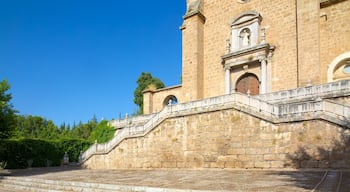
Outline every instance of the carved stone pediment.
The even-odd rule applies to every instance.
[[[255,11],[247,11],[249,12],[244,12],[239,15],[235,18],[234,19],[231,24],[231,27],[236,28],[234,27],[238,27],[242,24],[246,24],[249,23],[253,21],[257,21],[260,22],[262,18],[260,14]]]

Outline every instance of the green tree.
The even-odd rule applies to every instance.
[[[142,72],[140,76],[136,81],[138,85],[134,92],[134,102],[138,107],[139,105],[139,114],[143,114],[143,91],[147,89],[150,85],[154,85],[157,89],[166,87],[165,86],[164,83],[159,79],[154,77],[149,73]]]
[[[48,120],[42,117],[38,116],[34,116],[28,115],[30,116],[17,115],[16,118],[16,124],[15,133],[13,137],[13,138],[18,139],[23,138],[42,139],[46,139],[50,140],[59,138],[59,130],[52,120]]]
[[[0,82],[0,139],[7,138],[13,133],[15,126],[16,122],[15,121],[15,113],[17,113],[17,112],[13,107],[13,106],[10,102],[12,98],[12,96],[8,91],[10,88],[10,86],[6,80],[4,80]]]
[[[78,125],[74,125],[71,131],[71,136],[72,138],[87,139],[89,138],[92,131],[97,127],[98,123],[96,117],[94,116],[91,120],[84,124],[81,122],[80,121]]]
[[[104,120],[103,119],[91,133],[90,138],[89,136],[89,141],[93,143],[93,142],[97,141],[99,143],[103,143],[107,142],[113,138],[115,132],[115,128],[111,126],[109,126],[108,121]]]

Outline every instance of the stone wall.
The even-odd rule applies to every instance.
[[[118,169],[141,168],[145,169],[160,168],[176,168],[185,169],[208,168],[282,168],[286,167],[329,168],[350,167],[350,132],[333,124],[324,121],[318,120],[280,124],[273,124],[233,109],[224,110],[171,118],[164,121],[145,136],[125,139],[113,150],[109,153],[104,155],[94,155],[84,163],[85,167],[93,169]]]
[[[337,3],[321,8],[320,13],[320,49],[320,68],[321,72],[322,82],[327,82],[327,71],[330,65],[335,58],[340,55],[350,51],[350,16],[349,12],[350,8],[350,1],[349,0],[345,1],[341,1]]]

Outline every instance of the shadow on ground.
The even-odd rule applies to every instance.
[[[321,182],[322,179],[325,175],[327,170],[342,173],[342,180],[341,184],[343,189],[348,189],[350,186],[350,138],[349,130],[344,129],[340,133],[340,139],[332,141],[332,145],[325,147],[321,147],[311,142],[298,147],[294,153],[287,154],[287,161],[289,162],[284,165],[287,167],[292,167],[297,169],[294,171],[282,171],[274,172],[271,174],[283,176],[287,181],[291,182],[295,186],[301,189],[309,190],[313,190],[317,184]]]
[[[52,173],[62,172],[66,172],[79,170],[83,169],[79,166],[60,166],[58,167],[50,167],[36,168],[18,169],[10,169],[0,170],[0,176],[29,176],[42,175]],[[1,177],[0,178],[1,180]]]

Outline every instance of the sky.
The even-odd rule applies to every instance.
[[[181,72],[181,32],[179,28],[183,22],[182,17],[185,13],[185,0],[154,0],[148,1],[140,0],[0,0],[0,81],[6,79],[12,87],[9,91],[13,98],[11,102],[19,114],[40,116],[53,121],[56,125],[86,122],[95,115],[99,120],[103,118],[109,120],[125,116],[126,113],[131,114],[137,110],[137,106],[133,102],[133,92],[137,86],[136,81],[142,72],[149,72],[155,77],[160,79],[168,86],[180,84]]]

